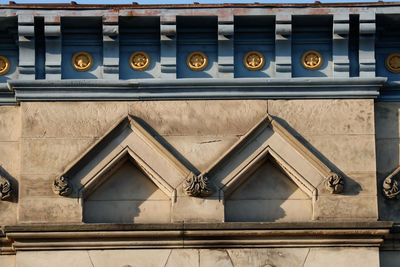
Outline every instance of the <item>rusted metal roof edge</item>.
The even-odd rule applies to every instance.
[[[67,4],[61,3],[44,3],[20,4],[12,2],[6,5],[0,5],[0,9],[69,9],[90,10],[96,9],[100,10],[119,9],[171,9],[194,8],[315,8],[338,7],[375,7],[396,6],[400,6],[400,2],[385,2],[381,1],[375,2],[342,3],[322,3],[318,2],[312,3],[295,3],[291,4],[285,3],[234,3],[212,4],[160,4],[149,4],[151,5],[143,4],[143,5],[134,3],[129,5],[125,4],[107,4],[103,5],[99,4],[78,4],[72,1],[73,2]]]

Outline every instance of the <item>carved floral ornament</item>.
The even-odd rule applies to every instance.
[[[384,180],[382,186],[382,191],[384,196],[388,199],[399,199],[400,197],[400,174],[399,176],[400,171],[400,167],[394,171],[387,177]]]
[[[67,196],[71,194],[72,190],[72,186],[66,176],[63,175],[58,177],[53,181],[53,186],[52,188],[55,194],[62,196]]]
[[[323,60],[321,54],[318,52],[314,50],[310,50],[306,52],[305,52],[302,57],[301,60],[302,65],[305,69],[310,70],[315,70],[319,69],[322,65]]]
[[[199,71],[203,70],[207,67],[208,63],[208,59],[206,55],[203,52],[197,51],[190,54],[189,54],[186,60],[187,65],[191,70],[195,71]]]
[[[0,200],[6,200],[10,198],[12,193],[12,189],[11,184],[6,178],[0,175]]]
[[[212,192],[208,185],[208,178],[204,175],[202,174],[198,176],[193,173],[190,173],[188,177],[185,179],[183,187],[186,195],[194,197],[204,197],[209,196]]]
[[[10,63],[7,57],[3,56],[0,56],[0,75],[4,75],[9,72],[10,67]]]
[[[323,183],[326,189],[333,194],[342,193],[344,186],[344,180],[316,157],[278,122],[268,114],[245,136],[255,136],[243,140],[233,145],[228,152],[199,176],[188,168],[145,129],[141,124],[140,119],[130,115],[126,116],[113,126],[112,130],[108,131],[90,150],[85,152],[66,170],[52,181],[52,188],[54,193],[60,196],[68,196],[74,192],[80,198],[84,198],[85,194],[93,190],[109,176],[109,172],[123,160],[128,159],[136,163],[139,168],[167,195],[173,199],[177,190],[176,186],[181,184],[185,195],[192,197],[207,197],[214,193],[213,190],[218,190],[226,197],[244,182],[255,169],[259,167],[261,162],[270,158],[280,166],[300,189],[311,197],[315,196],[319,185]],[[106,153],[104,140],[117,140],[121,142],[120,134],[125,134],[127,127],[131,129],[128,136],[122,140],[130,140],[131,145],[117,146],[111,159],[107,157],[98,160],[99,151]],[[77,179],[76,171],[83,166],[92,166],[93,169],[84,176],[80,177],[80,181],[74,182],[74,186],[83,185],[74,189],[69,179]],[[302,156],[288,159],[281,156],[289,151]],[[137,150],[136,147],[145,147],[151,144],[148,150]],[[283,138],[267,138],[276,133]],[[311,174],[315,179],[311,181],[305,178]],[[209,177],[213,178],[213,187],[209,183]],[[255,145],[259,146],[258,150],[252,151]],[[256,140],[266,140],[261,144]],[[221,184],[217,189],[216,184]]]
[[[263,55],[259,52],[255,51],[251,51],[247,53],[246,54],[243,59],[243,63],[244,65],[248,70],[255,71],[259,70],[263,68],[265,64],[265,59]]]
[[[129,60],[131,68],[134,70],[139,71],[143,71],[147,69],[150,65],[150,58],[148,54],[142,51],[138,51],[136,52],[135,52],[131,55]]]
[[[78,52],[74,54],[72,58],[72,65],[75,70],[84,72],[85,71],[89,70],[92,67],[93,63],[93,59],[91,55],[89,53],[85,52]]]
[[[325,186],[328,191],[333,194],[337,194],[342,192],[344,188],[344,181],[342,177],[338,174],[333,172],[330,172],[325,181]]]
[[[400,53],[393,53],[388,56],[387,57],[385,61],[385,65],[388,70],[393,73],[400,73]]]

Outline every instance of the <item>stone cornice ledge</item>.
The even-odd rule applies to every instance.
[[[280,79],[248,78],[226,79],[189,79],[163,80],[147,79],[122,81],[118,80],[62,80],[58,81],[40,80],[31,81],[23,80],[8,81],[8,90],[15,93],[16,102],[27,101],[101,101],[124,100],[166,100],[189,99],[266,99],[321,98],[376,98],[379,94],[379,89],[386,83],[386,78],[363,78],[355,77],[353,78],[302,78]]]
[[[194,224],[94,224],[58,225],[20,225],[3,227],[3,232],[10,245],[8,251],[84,249],[129,248],[203,248],[270,247],[351,246],[363,246],[378,247],[382,245],[386,236],[388,236],[393,225],[392,222],[311,222],[307,223],[216,223]]]

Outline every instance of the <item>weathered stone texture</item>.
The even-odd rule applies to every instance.
[[[89,138],[102,136],[105,132],[123,116],[127,114],[127,104],[122,102],[50,102],[46,103],[26,102],[21,105],[22,111],[21,115],[22,119],[22,138],[74,138]]]
[[[20,169],[20,147],[19,143],[21,134],[20,111],[20,107],[13,107],[1,106],[0,109],[0,174],[11,183],[12,190],[12,197],[6,201],[0,201],[0,225],[7,224],[15,224],[17,220],[17,203],[18,189],[20,181],[19,175]]]
[[[345,184],[342,194],[332,196],[324,189],[322,184],[318,187],[321,197],[316,204],[316,218],[322,220],[335,217],[349,219],[354,218],[376,219],[378,215],[376,207],[376,165],[374,117],[374,104],[372,100],[268,100],[268,112],[272,115],[295,136],[323,162],[333,170],[343,175]],[[352,208],[347,206],[352,204]],[[363,201],[360,201],[362,195]],[[333,203],[335,208],[331,207]]]
[[[379,266],[379,253],[378,248],[253,248],[251,249],[166,249],[161,250],[157,249],[120,250],[62,251],[53,251],[21,252],[17,253],[16,267],[51,267],[55,266],[62,267],[72,266],[81,267],[93,266],[98,267],[106,267],[112,266],[131,267],[139,265],[145,267],[166,267],[164,266],[183,267],[191,266],[196,267],[210,266],[221,267],[231,267],[288,266],[305,266],[309,267],[320,266],[334,267],[339,266],[347,266],[350,261],[353,267],[359,267],[368,266],[375,267]]]

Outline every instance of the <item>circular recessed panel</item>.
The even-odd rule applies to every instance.
[[[309,70],[316,70],[320,68],[322,64],[322,57],[319,52],[312,50],[311,50],[304,53],[301,60],[302,62],[303,67]]]
[[[246,54],[243,59],[243,63],[248,70],[254,71],[259,70],[263,68],[265,64],[265,60],[264,56],[260,53],[256,51],[251,51],[247,53]]]
[[[10,64],[9,60],[5,57],[4,56],[0,56],[0,75],[4,75],[8,72],[10,68]]]
[[[76,71],[85,71],[89,70],[92,66],[93,65],[93,61],[92,57],[89,53],[85,52],[78,52],[74,54],[72,58],[72,65]]]
[[[400,73],[400,53],[391,53],[386,59],[385,63],[386,67],[390,72],[395,73]]]
[[[149,67],[150,63],[150,58],[148,54],[142,51],[138,51],[136,52],[135,52],[131,55],[129,60],[131,68],[137,71],[141,71],[145,70]]]
[[[186,61],[187,65],[191,70],[195,71],[199,71],[204,70],[207,66],[208,62],[208,58],[207,57],[204,53],[200,52],[196,51],[198,52],[193,52],[188,56]]]

